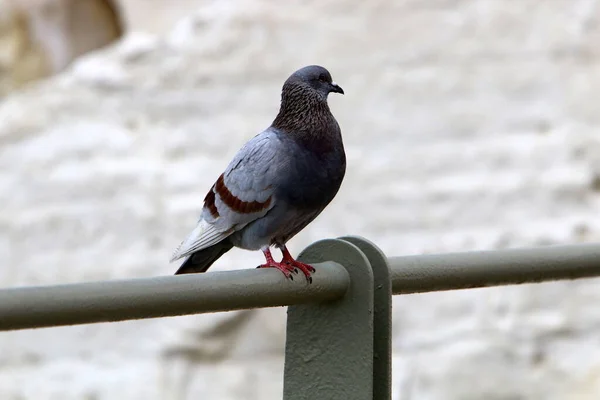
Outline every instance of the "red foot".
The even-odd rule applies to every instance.
[[[276,262],[272,260],[266,260],[268,261],[264,264],[259,265],[257,268],[275,268],[279,270],[283,273],[285,277],[291,280],[293,280],[294,267],[293,267],[286,263],[282,262]]]
[[[283,258],[281,262],[275,262],[272,257],[270,250],[268,248],[263,250],[264,256],[265,254],[266,263],[258,266],[257,268],[275,268],[281,271],[287,279],[293,280],[293,276],[292,273],[298,273],[298,269],[303,272],[308,282],[312,284],[312,278],[311,274],[316,271],[313,267],[307,264],[294,260],[286,247],[282,247]]]
[[[283,256],[282,263],[288,264],[292,268],[301,270],[304,274],[309,283],[312,283],[312,278],[311,274],[315,272],[315,268],[307,264],[298,261],[293,258],[285,246],[282,250]]]
[[[294,268],[288,264],[284,262],[275,262],[272,257],[270,250],[268,248],[265,250],[263,250],[266,259],[266,263],[258,266],[257,268],[275,268],[281,271],[287,279],[293,280],[292,273],[296,272]]]

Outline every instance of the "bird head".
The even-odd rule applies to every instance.
[[[323,67],[316,65],[310,65],[312,66],[307,66],[298,70],[292,74],[286,83],[291,83],[312,89],[322,97],[326,99],[329,93],[337,93],[344,94],[343,89],[336,83],[332,79],[330,72]]]

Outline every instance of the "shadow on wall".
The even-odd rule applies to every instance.
[[[119,10],[112,0],[0,0],[0,97],[28,82],[48,76],[63,70],[76,57],[109,44],[119,38],[123,32],[123,24]]]

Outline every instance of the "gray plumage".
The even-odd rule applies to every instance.
[[[175,274],[205,272],[217,259],[234,246],[249,250],[262,249],[267,259],[266,267],[275,267],[282,270],[287,277],[295,266],[302,270],[308,278],[313,268],[292,259],[285,246],[286,242],[294,236],[319,215],[335,196],[342,182],[345,173],[346,161],[340,129],[327,104],[327,97],[330,92],[344,93],[342,89],[332,81],[330,73],[321,66],[308,66],[297,71],[288,78],[282,88],[280,111],[270,127],[247,142],[240,150],[206,196],[200,219],[196,227],[177,249],[171,260],[187,258]],[[285,264],[273,262],[268,246],[275,246],[283,250]]]

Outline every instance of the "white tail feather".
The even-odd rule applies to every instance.
[[[171,263],[176,260],[190,255],[195,252],[211,246],[219,242],[229,236],[233,232],[231,231],[221,232],[216,229],[214,225],[210,224],[202,219],[195,228],[188,236],[178,247],[173,254],[170,260]]]

